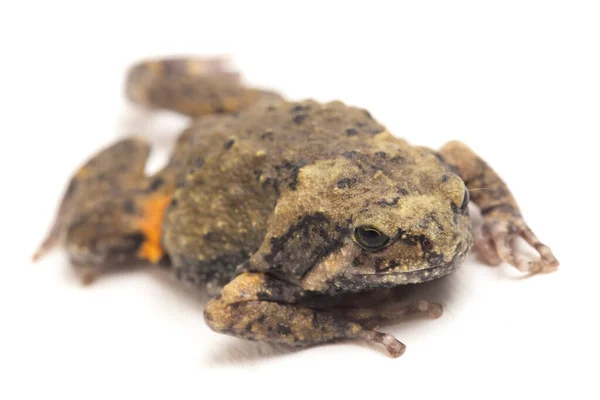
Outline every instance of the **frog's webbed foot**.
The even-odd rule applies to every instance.
[[[484,261],[491,265],[497,265],[504,261],[508,262],[520,271],[532,274],[553,272],[558,268],[559,263],[548,246],[542,243],[520,217],[509,219],[484,218],[484,222],[479,235],[475,239],[475,250]],[[533,259],[518,244],[520,238],[524,240],[539,253],[539,259]]]
[[[213,330],[251,340],[299,346],[311,345],[345,339],[360,339],[383,345],[392,357],[398,357],[404,353],[405,346],[392,335],[369,328],[358,322],[362,319],[369,320],[376,316],[374,311],[357,310],[362,314],[354,316],[354,321],[349,310],[344,316],[335,311],[313,309],[296,304],[297,297],[301,295],[302,290],[270,276],[260,273],[243,273],[226,285],[220,296],[213,299],[206,305],[204,312],[206,322]],[[404,315],[407,311],[399,313]]]

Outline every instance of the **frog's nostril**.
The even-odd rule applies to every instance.
[[[423,252],[429,252],[433,249],[434,245],[432,241],[426,238],[423,238],[421,241],[421,245]]]

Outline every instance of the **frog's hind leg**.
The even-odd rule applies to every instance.
[[[53,246],[60,243],[65,245],[72,263],[84,281],[88,282],[96,275],[107,270],[122,268],[129,265],[158,262],[164,255],[160,243],[160,228],[164,210],[169,203],[173,188],[166,176],[145,177],[144,171],[150,148],[145,141],[138,139],[124,139],[100,152],[92,158],[75,173],[66,191],[49,234],[35,254],[33,259],[38,259]]]
[[[112,192],[130,184],[132,180],[138,179],[144,175],[145,164],[151,147],[141,139],[127,139],[114,144],[97,154],[76,171],[68,185],[60,204],[53,224],[47,236],[33,256],[34,261],[38,260],[62,240],[64,236],[67,223],[87,201],[92,201],[100,197],[104,197]]]
[[[223,59],[189,58],[169,58],[139,62],[131,68],[126,79],[126,95],[132,102],[152,108],[167,109],[191,116],[199,116],[216,113],[227,113],[236,112],[250,105],[267,96],[278,98],[279,96],[259,90],[248,88],[242,85],[238,74],[229,67],[227,61]]]

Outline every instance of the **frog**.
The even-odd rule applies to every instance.
[[[549,247],[541,242],[527,225],[511,191],[497,173],[467,145],[453,140],[436,150],[414,145],[392,134],[365,109],[335,101],[322,103],[313,100],[291,101],[276,92],[250,87],[221,59],[186,57],[142,60],[128,70],[125,87],[126,98],[141,107],[175,111],[191,118],[189,126],[178,136],[167,164],[156,173],[145,174],[151,144],[142,137],[126,137],[95,154],[74,173],[59,205],[53,225],[34,257],[36,261],[57,244],[65,248],[75,272],[87,285],[103,274],[136,266],[162,265],[185,285],[207,291],[212,298],[204,305],[203,319],[213,331],[249,340],[294,346],[308,346],[343,340],[362,340],[382,345],[393,358],[402,355],[407,347],[392,334],[379,331],[379,325],[414,317],[437,318],[443,314],[442,305],[422,299],[395,308],[343,306],[336,299],[416,285],[441,278],[456,270],[472,251],[490,266],[506,262],[527,275],[556,271],[559,263]],[[535,250],[535,257],[515,244],[522,239]],[[473,208],[481,214],[480,230],[473,229]]]

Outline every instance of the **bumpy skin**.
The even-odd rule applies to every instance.
[[[483,236],[477,236],[476,248],[487,263],[510,262],[522,271],[547,272],[559,265],[548,247],[540,243],[525,223],[508,188],[487,164],[461,143],[451,142],[438,152],[411,145],[387,132],[367,111],[337,102],[322,104],[313,101],[287,102],[275,94],[242,86],[237,77],[216,60],[174,59],[144,62],[131,68],[127,85],[128,98],[146,106],[169,109],[198,117],[180,137],[168,165],[154,176],[144,177],[143,171],[149,147],[139,139],[124,140],[98,154],[75,174],[60,208],[57,221],[37,257],[59,239],[64,242],[72,260],[87,280],[104,270],[139,263],[159,263],[170,265],[178,279],[207,289],[216,296],[205,307],[205,320],[214,330],[249,339],[299,345],[357,338],[383,344],[393,357],[402,354],[405,346],[390,335],[370,328],[378,322],[418,315],[439,317],[442,306],[422,301],[392,310],[330,307],[323,299],[354,292],[365,292],[427,281],[448,274],[460,264],[473,244],[468,211],[469,189],[484,218]],[[521,235],[542,254],[539,260],[528,260],[513,247],[514,239]]]

